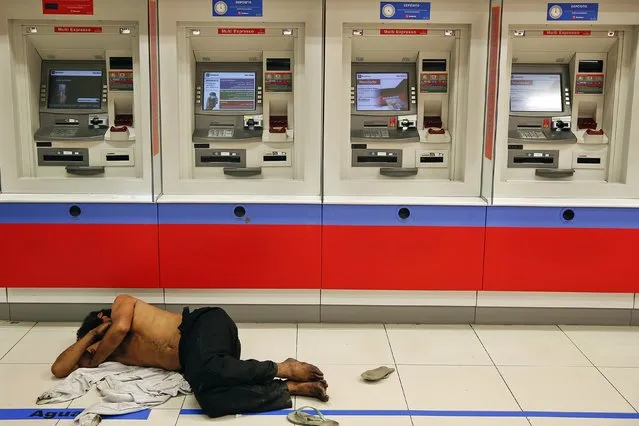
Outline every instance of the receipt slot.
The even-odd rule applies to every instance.
[[[326,68],[325,171],[327,197],[371,196],[401,197],[450,196],[479,198],[480,187],[483,117],[485,94],[488,17],[488,2],[444,1],[399,3],[364,0],[349,1],[327,0],[327,37],[326,62],[332,66]]]
[[[149,67],[146,28],[148,19],[145,5],[132,6],[123,1],[109,2],[96,1],[94,14],[82,18],[67,16],[61,9],[55,14],[42,15],[42,3],[37,1],[17,2],[3,2],[0,9],[7,18],[2,25],[2,32],[7,42],[7,49],[2,53],[3,97],[1,120],[5,142],[0,145],[3,193],[110,194],[147,195],[151,199],[151,158],[149,96]]]
[[[581,199],[604,198],[635,198],[639,175],[630,165],[637,160],[636,133],[633,128],[638,109],[632,96],[635,86],[637,54],[637,27],[632,19],[639,13],[639,5],[621,5],[613,1],[600,1],[597,8],[580,3],[556,5],[545,2],[527,2],[516,0],[504,8],[499,106],[494,194],[496,198],[548,198],[565,197]],[[534,14],[533,10],[547,13]]]
[[[171,42],[161,46],[162,114],[169,126],[163,126],[163,133],[170,142],[163,145],[163,184],[165,196],[223,196],[240,194],[247,197],[258,197],[269,194],[287,197],[319,196],[319,177],[321,141],[322,34],[321,17],[321,2],[284,0],[267,3],[255,0],[250,2],[224,1],[200,2],[190,1],[166,1],[160,4],[160,27],[171,32]]]

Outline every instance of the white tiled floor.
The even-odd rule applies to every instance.
[[[284,325],[240,324],[243,358],[282,360],[292,356],[317,364],[324,372],[329,383],[330,401],[326,404],[304,398],[295,398],[295,406],[311,405],[323,410],[343,410],[356,412],[328,415],[342,425],[371,426],[639,426],[639,419],[591,419],[561,418],[561,412],[636,413],[639,408],[639,328],[625,327],[480,326],[352,325]],[[0,321],[0,409],[35,408],[36,395],[56,384],[49,371],[50,364],[63,349],[73,342],[77,324],[57,324],[9,323]],[[200,415],[180,414],[180,409],[200,408],[192,396],[181,396],[154,410],[147,421],[104,421],[115,426],[151,425],[180,426],[215,424],[246,426],[271,426],[288,424],[283,416],[243,416],[212,420]],[[380,365],[393,366],[398,370],[384,381],[373,384],[363,382],[358,375],[363,371]],[[98,399],[97,393],[93,390],[74,402],[38,408],[85,407]],[[0,425],[72,425],[70,421],[43,420],[25,421],[4,421],[0,419]],[[374,416],[376,410],[412,411],[414,416]],[[501,411],[502,417],[477,417],[460,411]],[[528,419],[521,414],[521,410],[539,412]]]

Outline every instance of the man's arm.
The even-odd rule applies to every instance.
[[[110,325],[110,323],[104,323],[89,332],[75,343],[68,348],[61,354],[57,358],[51,367],[51,371],[54,376],[58,378],[63,378],[67,376],[72,372],[79,368],[80,360],[86,353],[87,348],[93,344],[99,337]]]
[[[97,367],[109,357],[122,342],[131,328],[133,319],[134,309],[138,299],[125,295],[119,295],[113,303],[111,316],[112,324],[101,341],[97,350],[87,365],[91,368]]]

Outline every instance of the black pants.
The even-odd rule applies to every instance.
[[[219,417],[227,415],[271,411],[292,407],[292,401],[285,381],[275,379],[277,367],[273,361],[240,360],[241,348],[236,325],[223,309],[217,308],[202,308],[190,313],[187,307],[183,313],[183,321],[179,328],[182,334],[179,347],[181,365],[184,377],[190,385],[196,399],[208,417]]]

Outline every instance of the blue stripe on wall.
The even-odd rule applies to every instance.
[[[331,205],[271,204],[178,204],[122,203],[0,203],[0,223],[7,224],[156,224],[158,220],[162,224],[246,224],[273,225],[320,225],[322,221],[325,225],[364,226],[450,226],[548,228],[639,229],[639,208],[593,208],[589,207],[565,208],[554,207],[450,206]],[[239,206],[246,210],[245,217],[237,217],[233,211]],[[562,215],[568,208],[574,212],[573,220],[566,220]],[[74,218],[70,213],[71,206],[78,206],[82,213]],[[407,208],[410,214],[405,220],[399,217],[400,208]]]
[[[0,223],[9,224],[157,224],[157,205],[152,203],[29,203],[0,203]],[[75,217],[70,214],[70,209],[74,206],[80,207],[80,215]]]
[[[324,205],[324,225],[379,226],[430,226],[485,227],[486,206],[434,206],[370,205]],[[408,210],[410,216],[406,219],[402,219],[398,213],[404,208]]]
[[[570,228],[639,229],[639,209],[629,208],[601,208],[579,207],[575,208],[543,207],[509,207],[494,206],[488,207],[487,216],[487,227],[494,227],[552,228]],[[565,210],[570,210],[574,213],[574,217],[571,221],[563,217]]]
[[[322,205],[284,204],[162,204],[158,205],[160,224],[205,224],[228,225],[234,224],[277,225],[321,225],[322,217]],[[242,207],[246,214],[242,217],[236,216],[236,211]]]

